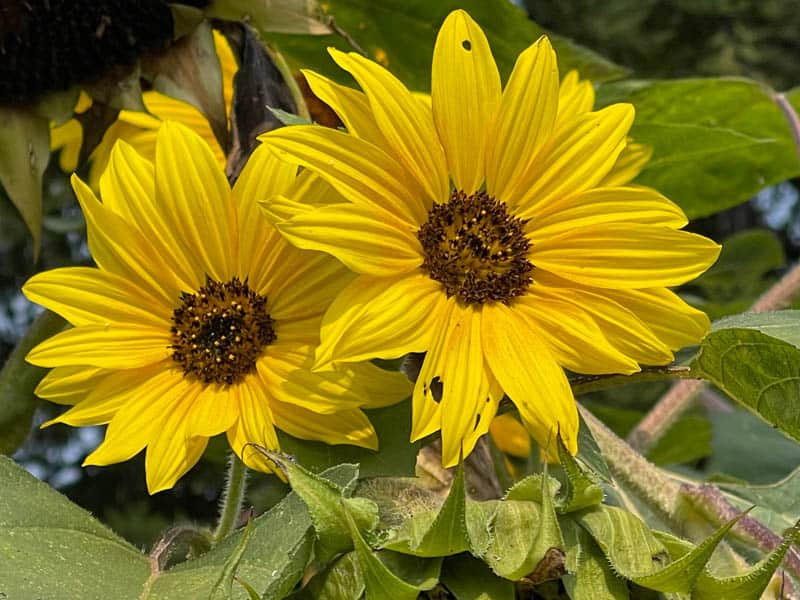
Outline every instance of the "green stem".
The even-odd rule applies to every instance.
[[[570,384],[575,395],[579,395],[600,390],[636,383],[688,378],[692,377],[691,368],[684,366],[669,366],[665,367],[644,367],[640,372],[629,375],[608,375],[578,376],[570,380]]]
[[[244,464],[235,454],[231,453],[226,481],[226,485],[223,495],[218,525],[213,537],[214,545],[218,544],[235,528],[245,495],[246,485],[246,468]]]

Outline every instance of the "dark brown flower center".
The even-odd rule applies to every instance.
[[[530,243],[522,231],[525,221],[510,215],[505,204],[482,192],[468,196],[460,191],[454,191],[447,203],[437,204],[429,211],[428,219],[417,232],[425,256],[422,268],[433,279],[442,283],[448,296],[456,295],[465,304],[483,304],[490,301],[498,301],[508,304],[515,297],[523,294],[532,281],[533,265],[527,258]]]
[[[246,283],[234,278],[225,284],[211,279],[195,293],[182,292],[181,305],[174,310],[172,318],[172,358],[183,370],[185,376],[199,380],[204,383],[231,384],[238,382],[255,369],[255,364],[265,348],[276,340],[275,323],[266,309],[267,298],[252,291]]]

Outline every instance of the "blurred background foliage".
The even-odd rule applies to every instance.
[[[800,85],[800,13],[795,0],[571,0],[547,1],[527,0],[524,4],[538,26],[583,45],[629,69],[635,78],[667,78],[701,76],[748,76],[781,91]],[[210,523],[215,515],[224,472],[225,442],[212,443],[204,459],[169,492],[150,497],[145,493],[143,457],[113,467],[81,469],[82,458],[102,439],[101,428],[72,429],[61,425],[39,431],[38,425],[58,413],[59,406],[42,403],[33,418],[31,435],[13,457],[35,474],[102,519],[123,536],[146,549],[165,526],[180,520]],[[800,205],[796,180],[768,188],[748,202],[692,223],[690,227],[725,243],[719,264],[681,292],[715,318],[745,309],[800,255]],[[666,438],[650,452],[650,459],[702,477],[765,483],[783,477],[800,463],[800,447],[711,390],[703,395],[696,409],[678,422]],[[19,294],[20,285],[34,272],[68,264],[89,264],[84,225],[67,180],[53,157],[45,174],[43,236],[39,261],[34,264],[31,237],[12,205],[0,194],[0,365],[4,362],[38,311]],[[585,397],[587,406],[624,436],[664,390],[664,385],[637,385]],[[260,512],[276,502],[286,488],[276,478],[255,475],[248,499]],[[270,40],[291,59],[325,45],[320,39],[277,36]],[[385,26],[379,32],[388,56],[408,50],[395,41],[402,28]],[[488,23],[490,16],[473,15],[498,37],[503,35],[503,22]],[[421,59],[416,66],[418,77],[425,77],[430,65]],[[441,21],[430,21],[431,36]],[[358,41],[358,30],[348,32]]]

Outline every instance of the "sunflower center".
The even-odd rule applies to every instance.
[[[181,305],[174,310],[172,318],[172,358],[183,370],[185,376],[199,380],[204,383],[231,384],[238,382],[255,369],[255,364],[265,347],[276,341],[275,323],[266,309],[267,298],[252,291],[246,283],[234,278],[225,284],[211,279],[195,293],[182,292]]]
[[[435,204],[429,212],[427,220],[417,232],[425,256],[422,268],[433,279],[442,283],[448,296],[455,295],[466,304],[483,304],[489,301],[498,301],[508,304],[512,298],[523,294],[532,281],[533,264],[526,258],[530,244],[523,231],[525,221],[510,215],[505,204],[482,192],[469,196],[458,190],[453,192],[447,203]]]

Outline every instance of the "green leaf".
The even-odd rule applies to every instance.
[[[283,125],[304,125],[311,124],[311,121],[298,115],[286,111],[278,108],[267,106],[267,108]]]
[[[720,482],[716,484],[720,488],[754,504],[761,508],[768,509],[778,513],[790,516],[794,522],[800,515],[800,466],[782,480],[770,485],[745,485]]]
[[[578,533],[579,550],[577,557],[577,564],[574,575],[566,576],[564,582],[567,592],[572,600],[627,600],[629,596],[627,582],[613,573],[602,551],[587,532],[579,528]]]
[[[50,153],[48,120],[29,110],[15,109],[0,106],[0,182],[11,201],[19,212],[33,239],[34,261],[38,258],[41,235],[42,203],[42,177],[49,160]]]
[[[729,600],[758,600],[767,586],[773,574],[780,564],[789,548],[800,537],[800,522],[788,532],[779,546],[751,568],[745,573],[735,576],[723,578],[716,578],[706,573],[701,573],[692,595],[693,600],[715,600],[722,598]]]
[[[438,511],[428,511],[415,514],[403,523],[382,547],[404,553],[424,557],[447,556],[456,554],[469,550],[471,546],[467,523],[467,514],[463,464],[460,462],[456,475],[453,480],[448,496]]]
[[[634,579],[651,575],[662,567],[669,558],[664,546],[657,540],[646,525],[635,515],[617,507],[602,505],[598,507],[576,514],[577,521],[588,532],[603,551],[615,572],[627,579]]]
[[[347,514],[351,514],[361,530],[373,530],[378,521],[378,509],[376,503],[364,498],[350,498],[358,473],[358,465],[349,465],[353,472],[353,479],[344,487],[307,470],[278,453],[267,451],[263,453],[284,471],[294,492],[300,496],[309,510],[317,538],[315,549],[315,556],[319,562],[325,563],[338,554],[352,550],[352,543],[347,523]]]
[[[513,583],[494,575],[484,562],[475,558],[466,552],[445,559],[442,567],[441,582],[457,600],[515,600],[515,589]]]
[[[10,598],[58,598],[62,600],[83,600],[87,598],[138,598],[142,600],[183,600],[187,598],[207,598],[231,563],[233,556],[242,549],[242,531],[236,531],[208,553],[163,571],[154,562],[95,520],[85,511],[30,475],[8,458],[0,456],[0,550],[0,580],[3,592]],[[265,598],[284,598],[300,580],[309,559],[313,542],[312,522],[304,504],[296,494],[290,493],[274,508],[254,520],[249,542],[239,558],[236,578],[262,591]],[[354,479],[354,468],[345,466],[329,470],[322,476],[343,487]],[[233,586],[232,598],[246,600],[250,595],[243,586]]]
[[[11,454],[23,443],[29,433],[34,412],[38,403],[34,390],[47,370],[27,363],[24,358],[34,346],[63,329],[66,323],[62,318],[50,311],[44,311],[34,321],[8,358],[0,373],[0,454]]]
[[[494,572],[503,578],[515,580],[530,573],[532,569],[529,565],[542,520],[542,509],[537,502],[505,500],[497,503],[496,513],[492,525],[492,540],[485,554],[484,559]],[[540,555],[533,564],[539,561]]]
[[[301,34],[306,33],[319,35],[330,33],[330,28],[314,16],[319,9],[317,2],[309,0],[216,0],[206,10],[206,14],[210,17],[233,21],[246,21],[262,32],[268,32],[292,34]]]
[[[598,105],[621,101],[634,103],[636,118],[630,134],[638,142],[650,145],[653,149],[653,158],[635,182],[656,188],[681,206],[690,219],[710,215],[745,201],[767,186],[797,176],[800,170],[788,123],[773,99],[773,91],[756,82],[744,79],[727,78],[723,79],[693,79],[669,81],[628,81],[600,86],[598,93]]]
[[[356,555],[354,551],[346,554],[336,560],[323,571],[315,575],[302,590],[289,597],[293,600],[359,600],[364,595],[365,585],[356,561]]]
[[[774,271],[784,266],[786,260],[781,242],[772,231],[761,229],[753,229],[734,234],[723,240],[721,253],[716,263],[707,271],[691,283],[691,289],[700,288],[705,299],[701,308],[712,318],[746,310],[775,280]]]
[[[209,600],[213,600],[230,598],[232,594],[233,581],[242,558],[246,550],[253,532],[253,523],[251,519],[247,523],[234,550],[225,562],[221,573],[210,594]]]
[[[607,483],[612,483],[612,477],[607,464],[597,443],[592,434],[590,429],[586,424],[582,416],[579,411],[578,451],[577,458],[587,467],[601,480]]]
[[[411,412],[411,402],[403,401],[392,406],[365,411],[373,425],[380,441],[380,450],[376,452],[367,449],[345,445],[332,446],[324,443],[299,440],[279,431],[279,439],[282,450],[286,453],[295,456],[298,461],[311,471],[318,472],[338,464],[347,463],[358,463],[360,477],[397,477],[414,475],[415,471],[416,458],[421,442],[410,443]]]
[[[709,380],[739,403],[753,412],[770,424],[796,440],[800,440],[800,349],[791,344],[753,329],[734,328],[714,331],[703,340],[700,351],[691,366],[696,376]]]
[[[712,452],[711,442],[712,438],[712,426],[708,419],[700,416],[688,415],[676,421],[658,441],[654,447],[647,452],[647,458],[657,465],[679,464],[691,462],[709,456]]]
[[[691,550],[680,556],[672,555],[674,562],[651,574],[634,578],[634,582],[646,588],[664,592],[688,593],[693,589],[695,582],[703,572],[714,551],[727,533],[733,526],[745,513],[742,513],[722,526],[713,534]],[[655,532],[655,537],[660,540],[664,540],[667,535]]]
[[[558,440],[558,452],[561,466],[566,476],[566,484],[563,489],[563,493],[557,499],[557,508],[560,513],[568,513],[599,504],[603,501],[604,494],[602,489],[598,484],[598,479],[592,474],[582,469],[573,456],[566,449],[559,435]]]
[[[345,510],[346,519],[355,549],[357,563],[364,581],[367,598],[377,598],[388,600],[416,600],[420,591],[432,589],[437,584],[442,558],[427,560],[384,551],[380,551],[389,565],[384,563],[365,542],[353,517],[349,511]],[[407,578],[402,578],[390,569],[391,564]]]
[[[771,337],[780,339],[800,349],[800,310],[783,310],[770,312],[750,313],[744,313],[726,317],[714,322],[712,326],[712,331],[719,331],[727,329],[753,329]]]
[[[348,75],[334,64],[325,51],[326,47],[333,46],[345,51],[362,50],[368,57],[385,65],[412,90],[428,92],[430,88],[430,66],[436,32],[449,12],[458,8],[466,9],[485,31],[502,76],[507,77],[519,53],[533,43],[544,31],[524,15],[521,10],[504,0],[441,0],[435,3],[424,0],[387,0],[377,3],[366,0],[328,0],[322,5],[327,18],[332,19],[338,35],[327,35],[316,38],[274,35],[269,37],[293,65],[311,69],[342,83],[352,83]],[[625,72],[622,68],[592,52],[558,36],[550,35],[557,52],[560,70],[564,73],[571,69],[578,69],[584,77],[599,81],[621,77]],[[354,48],[350,41],[359,47]]]

